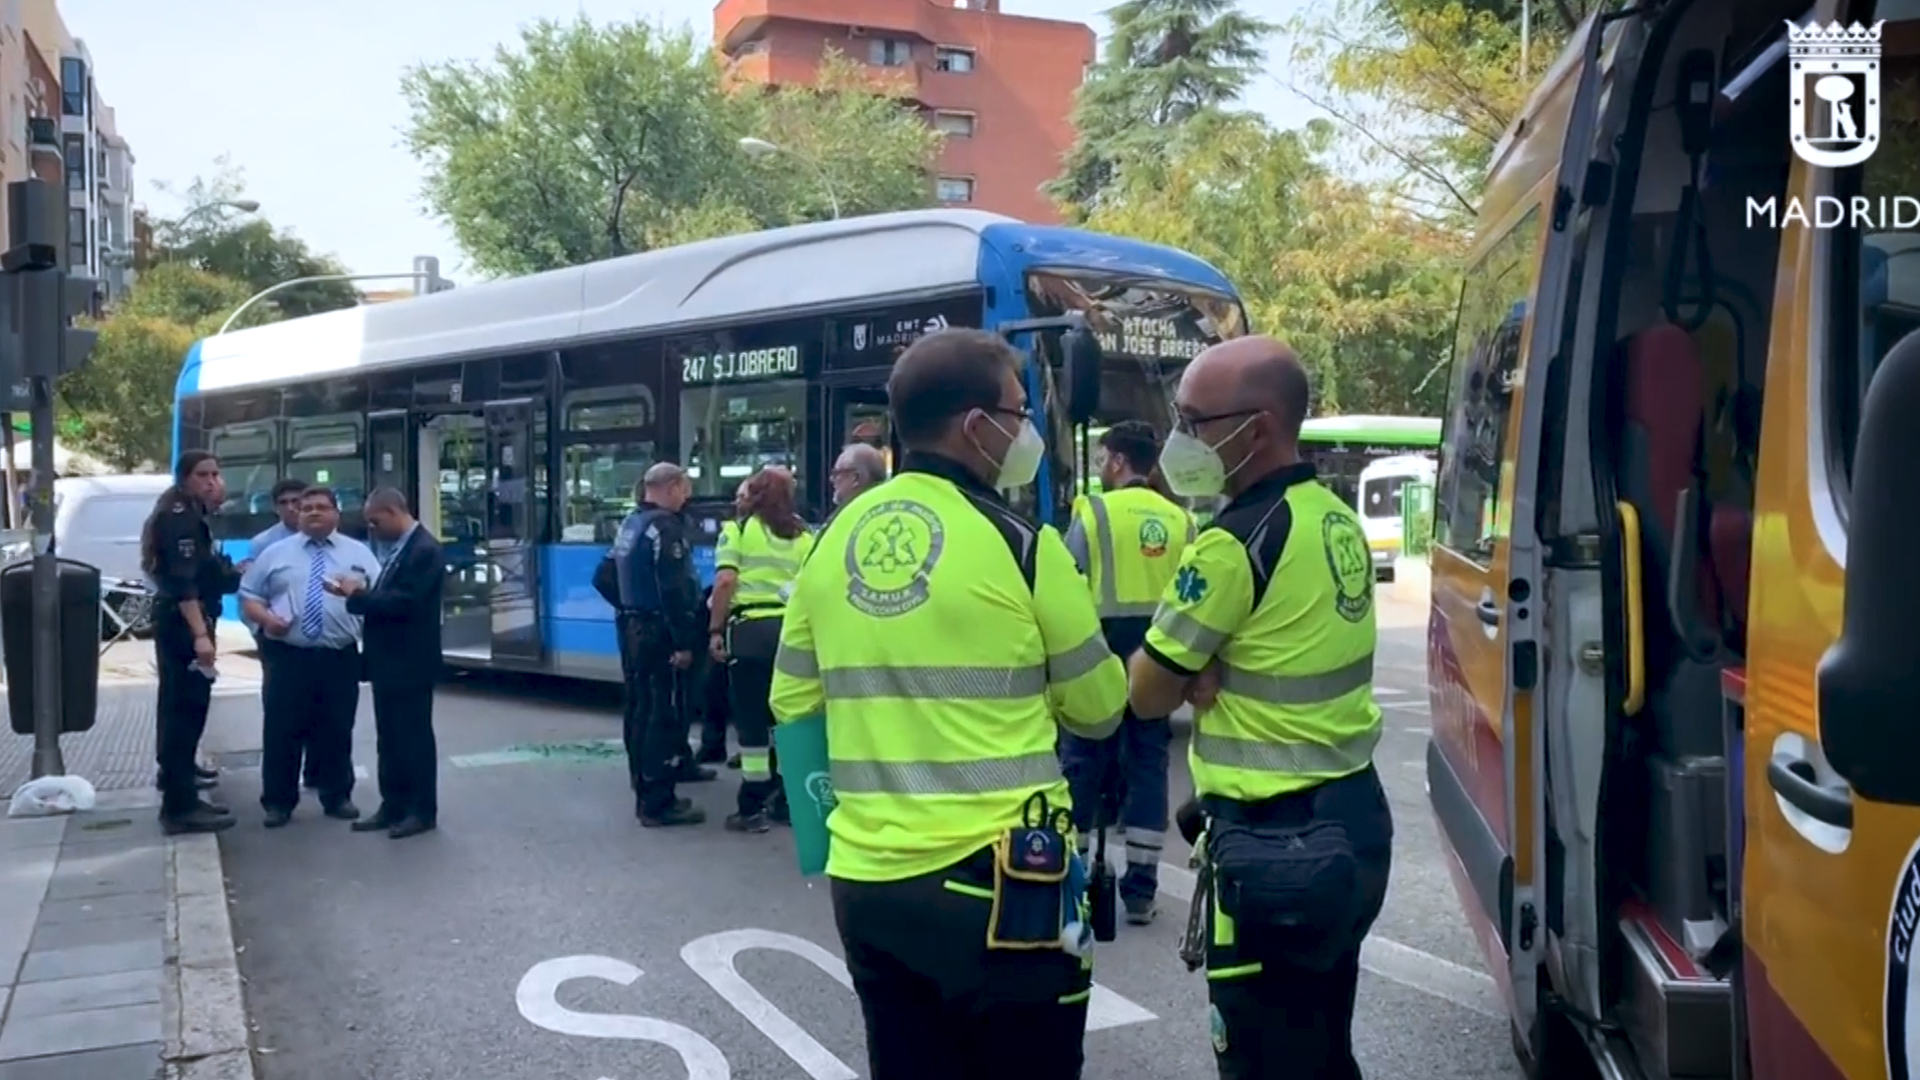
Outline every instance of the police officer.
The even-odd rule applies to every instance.
[[[1101,491],[1076,500],[1066,543],[1093,591],[1106,641],[1116,656],[1129,656],[1140,647],[1156,607],[1196,529],[1189,513],[1149,485],[1159,455],[1159,439],[1150,424],[1129,420],[1110,427],[1101,438]],[[1158,869],[1167,830],[1170,727],[1164,715],[1144,719],[1129,712],[1116,739],[1094,742],[1066,733],[1061,744],[1063,764],[1072,791],[1076,826],[1084,849],[1094,828],[1119,824],[1125,829],[1126,869],[1117,889],[1129,923],[1145,925],[1154,919]]]
[[[1032,484],[1046,448],[1029,415],[1019,373],[1024,358],[994,334],[951,329],[920,338],[896,361],[888,387],[893,426],[908,450],[897,475],[846,504],[821,536],[787,606],[771,695],[772,712],[782,722],[825,713],[834,807],[827,867],[839,933],[863,1012],[873,1080],[955,1080],[992,1075],[1058,1080],[1079,1077],[1092,964],[1064,948],[1054,925],[1069,890],[1047,885],[1035,890],[1003,875],[1006,851],[1029,851],[1050,868],[1069,830],[1024,832],[1024,823],[1051,824],[1070,802],[1055,751],[1056,721],[1094,739],[1117,730],[1125,702],[1124,671],[1105,645],[1091,599],[1057,533],[1027,524],[996,493]],[[1015,906],[1036,922],[1015,926]]]
[[[760,834],[788,816],[775,770],[771,741],[773,721],[768,701],[784,609],[802,565],[812,550],[814,537],[794,507],[795,482],[785,468],[763,468],[743,487],[740,507],[744,514],[716,551],[716,574],[710,618],[710,652],[716,666],[725,670],[732,692],[732,712],[740,744],[742,782],[737,799],[737,811],[725,820],[728,831]]]
[[[726,732],[731,704],[731,673],[729,664],[723,659],[707,657],[703,654],[695,656],[695,664],[705,669],[698,682],[702,692],[697,703],[702,718],[700,743],[695,762],[700,765],[725,763],[731,769],[741,768],[740,755],[728,756]],[[716,576],[723,567],[720,560],[731,547],[737,544],[748,513],[747,504],[749,479],[737,485],[734,501],[734,518],[721,523],[716,545]],[[709,624],[726,622],[724,613],[715,614],[715,587],[706,589],[705,602]]]
[[[1188,942],[1191,956],[1204,944],[1214,1046],[1222,1079],[1359,1080],[1350,1035],[1362,942],[1382,906],[1388,877],[1393,822],[1371,759],[1382,721],[1371,690],[1376,634],[1369,549],[1355,513],[1299,459],[1298,436],[1310,399],[1306,372],[1289,348],[1268,337],[1245,337],[1211,347],[1190,363],[1176,394],[1177,424],[1161,454],[1161,470],[1177,496],[1231,498],[1186,552],[1130,669],[1132,707],[1141,715],[1164,715],[1188,697],[1197,708],[1188,759],[1205,820],[1203,885],[1195,902],[1205,907],[1205,940]]]
[[[637,795],[636,813],[644,827],[698,824],[706,819],[703,811],[676,795],[675,786],[691,763],[686,725],[675,697],[677,674],[687,671],[704,637],[697,617],[699,587],[691,562],[687,530],[679,512],[692,492],[686,470],[675,464],[661,461],[645,472],[636,509],[623,523],[612,550],[621,602],[617,625],[626,697],[622,728],[631,781]]]
[[[168,834],[216,832],[233,826],[230,811],[199,797],[196,756],[207,718],[217,656],[215,631],[224,596],[238,590],[240,575],[231,562],[217,551],[205,516],[220,506],[225,494],[218,459],[205,451],[187,450],[178,455],[172,484],[159,498],[142,531],[142,567],[158,588],[153,620],[158,688],[156,711],[162,825]]]

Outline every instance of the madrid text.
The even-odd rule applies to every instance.
[[[1777,229],[1792,227],[1829,229],[1845,227],[1865,232],[1905,231],[1920,228],[1920,196],[1853,196],[1849,198],[1834,196],[1818,196],[1810,199],[1769,197],[1762,199],[1749,196],[1746,200],[1746,223],[1749,228],[1762,227]]]

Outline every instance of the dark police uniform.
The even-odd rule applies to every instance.
[[[676,808],[675,785],[688,755],[687,729],[674,692],[682,674],[670,665],[673,652],[698,653],[706,643],[699,610],[699,589],[684,518],[651,502],[643,502],[623,523],[612,550],[619,595],[618,633],[625,694],[623,733],[631,781],[638,795],[637,814],[658,818]]]
[[[1195,893],[1204,941],[1190,940],[1183,952],[1191,958],[1204,952],[1217,1063],[1223,1080],[1360,1080],[1350,1041],[1361,944],[1382,906],[1388,881],[1392,831],[1390,811],[1371,760],[1382,720],[1371,689],[1376,633],[1371,560],[1363,529],[1351,509],[1303,464],[1275,471],[1235,498],[1187,549],[1149,628],[1142,650],[1165,668],[1189,677],[1216,663],[1221,685],[1214,705],[1197,713],[1188,755],[1195,788],[1206,814],[1202,887]]]
[[[149,569],[159,592],[153,619],[158,683],[157,736],[163,821],[181,821],[200,808],[195,760],[210,706],[212,680],[190,668],[195,661],[194,633],[179,607],[183,602],[200,602],[208,637],[214,637],[223,597],[238,591],[240,574],[229,559],[217,551],[203,510],[188,495],[176,494],[173,504],[162,509],[155,524],[156,564]]]

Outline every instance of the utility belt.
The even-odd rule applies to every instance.
[[[1197,884],[1180,953],[1191,970],[1206,965],[1213,973],[1225,954],[1231,967],[1270,960],[1322,972],[1355,946],[1354,931],[1363,920],[1360,856],[1346,816],[1336,810],[1351,785],[1378,785],[1371,767],[1357,774],[1255,804],[1208,795],[1199,802],[1201,834],[1192,854]],[[1194,827],[1191,808],[1182,812],[1182,829]]]
[[[987,925],[988,950],[1063,951],[1075,956],[1088,956],[1095,942],[1114,941],[1114,880],[1101,852],[1092,873],[1074,848],[1069,810],[1051,807],[1044,793],[1036,792],[1028,799],[1020,826],[1006,830],[981,857],[990,860],[992,910]]]
[[[773,602],[757,602],[734,606],[729,612],[723,633],[723,640],[729,658],[771,662],[777,652],[785,605]]]

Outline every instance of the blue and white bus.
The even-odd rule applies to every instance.
[[[827,471],[841,446],[858,438],[890,450],[884,385],[894,356],[921,334],[944,327],[1008,328],[1010,323],[1079,313],[1102,346],[1099,423],[1132,417],[1168,421],[1173,379],[1200,347],[1245,332],[1244,311],[1229,281],[1205,262],[1175,250],[1073,229],[1030,225],[984,212],[940,210],[870,216],[727,237],[392,303],[364,306],[211,337],[193,345],[178,381],[175,448],[208,448],[221,459],[230,491],[215,529],[236,559],[272,520],[269,489],[284,476],[335,488],[352,531],[366,491],[388,485],[406,492],[449,554],[444,640],[449,664],[617,680],[612,613],[589,584],[646,467],[657,459],[682,462],[695,480],[695,529],[711,540],[739,482],[764,464],[786,464],[797,477],[803,512],[818,521],[827,508]],[[1015,338],[1041,361],[1028,366],[1036,419],[1054,447],[1025,509],[1042,521],[1061,521],[1073,491],[1078,457],[1054,381],[1061,339],[1038,334]],[[703,574],[711,575],[711,546],[698,550]]]

